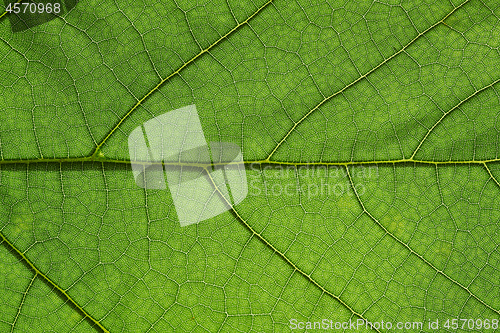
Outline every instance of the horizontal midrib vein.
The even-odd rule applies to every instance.
[[[129,165],[159,165],[193,167],[205,168],[210,166],[231,165],[237,165],[241,164],[250,165],[266,165],[305,166],[345,166],[366,165],[389,164],[412,164],[435,165],[446,165],[475,164],[482,165],[491,163],[500,162],[500,158],[480,160],[458,160],[440,161],[409,159],[386,160],[364,161],[354,161],[310,162],[299,162],[271,160],[250,160],[238,162],[222,163],[201,163],[179,162],[143,161],[136,161],[112,159],[93,157],[78,157],[76,158],[55,158],[33,159],[0,160],[0,165],[32,164],[49,163],[97,163]]]
[[[324,103],[366,77],[377,69],[402,52],[418,38],[442,22],[455,11],[470,0],[466,0],[447,15],[441,20],[418,35],[399,51],[339,91],[326,98],[300,119],[277,145],[266,160],[246,161],[229,164],[266,164],[300,166],[316,166],[320,165],[345,166],[349,174],[348,166],[375,164],[401,164],[408,163],[438,165],[463,164],[481,164],[486,167],[492,178],[496,181],[485,164],[500,161],[500,159],[461,161],[431,161],[408,159],[372,161],[326,162],[300,162],[270,161],[271,157],[297,126]],[[269,0],[253,14],[207,48],[202,51],[160,82],[133,106],[118,123],[97,146],[93,154],[88,157],[84,157],[56,159],[8,160],[0,160],[0,165],[43,163],[48,163],[52,162],[61,163],[95,162],[108,163],[131,164],[135,162],[102,158],[98,156],[99,149],[137,107],[147,98],[169,79],[177,74],[183,69],[246,23],[274,0]],[[338,297],[327,290],[301,270],[282,253],[275,248],[257,232],[233,209],[234,212],[244,225],[258,238],[280,256],[297,271],[324,292],[337,300],[354,314],[362,318],[364,317],[352,309]],[[41,277],[59,291],[86,316],[105,332],[109,332],[100,323],[88,314],[61,288],[36,268],[32,262],[20,251],[0,232],[1,237],[14,251],[18,253],[29,266]],[[455,283],[464,288],[475,298],[492,310],[498,313],[498,311],[488,306],[460,284],[436,268],[387,231],[375,218],[370,215],[359,198],[359,202],[365,212],[390,235],[397,241],[402,244],[436,270]],[[211,166],[218,165],[217,163],[205,164],[181,163],[162,163],[183,166],[198,166],[204,168]],[[429,133],[425,137],[416,149],[418,149]]]
[[[350,175],[348,166],[352,166],[365,164],[386,163],[422,163],[435,165],[439,164],[475,163],[484,165],[493,180],[500,186],[485,163],[500,161],[499,159],[483,161],[450,161],[446,162],[420,161],[408,159],[408,160],[361,162],[299,163],[288,162],[246,161],[244,163],[299,165],[332,165],[345,166],[350,180],[351,185],[355,191],[353,181]],[[281,252],[270,243],[250,226],[233,207],[232,210],[238,218],[251,233],[277,254],[295,270],[321,290],[336,300],[358,317],[365,319],[362,314],[357,312],[349,306],[337,296],[330,292],[297,266]],[[4,242],[22,258],[31,268],[35,273],[59,291],[76,307],[81,311],[84,316],[88,318],[106,333],[109,332],[101,323],[89,314],[59,286],[43,273],[18,249],[0,232],[0,236]],[[495,313],[500,314],[500,311],[496,310],[480,299],[464,286],[450,277],[445,273],[438,269],[391,233],[376,219],[367,211],[356,192],[355,192],[359,202],[364,212],[381,228],[399,243],[406,247],[410,252],[422,260],[440,274],[469,293],[473,298],[477,300]],[[93,161],[89,158],[80,158],[79,162],[85,161],[96,162],[109,162],[107,161]],[[225,200],[227,200],[220,192],[218,188],[214,185],[216,189]],[[39,162],[49,162],[46,160],[36,160]],[[115,161],[119,163],[128,161]],[[205,169],[206,171],[206,166],[199,166]],[[20,160],[26,163],[26,160]],[[53,162],[59,161],[55,159]],[[207,172],[210,178],[210,173]]]

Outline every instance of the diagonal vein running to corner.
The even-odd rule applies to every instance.
[[[218,44],[236,31],[242,26],[246,24],[254,17],[275,0],[269,0],[259,8],[251,15],[245,20],[239,23],[232,29],[209,46],[201,51],[196,55],[181,66],[165,78],[163,79],[152,89],[138,101],[136,103],[120,120],[106,136],[96,147],[95,150],[91,156],[95,158],[98,154],[100,149],[109,138],[132,113],[153,93],[160,88],[163,84],[174,76],[180,73],[186,67]]]
[[[458,281],[454,279],[445,272],[435,266],[428,260],[422,255],[416,252],[415,250],[402,240],[397,237],[392,233],[377,219],[367,210],[357,191],[355,187],[354,181],[349,170],[349,166],[345,166],[346,171],[349,181],[350,186],[353,192],[355,197],[359,204],[363,212],[379,227],[388,235],[394,240],[408,250],[410,253],[418,258],[437,273],[439,274],[469,294],[473,298],[487,308],[496,314],[500,315],[500,310],[494,308],[490,305],[481,299],[476,295],[466,286],[462,284]],[[491,172],[489,176],[492,176]],[[485,163],[484,166],[487,168]]]
[[[329,296],[338,302],[344,307],[350,311],[352,315],[361,319],[365,322],[369,321],[364,317],[363,313],[358,312],[338,296],[324,287],[312,277],[312,273],[307,273],[303,270],[282,252],[268,241],[262,234],[257,232],[239,213],[221,191],[207,168],[204,168],[208,179],[212,186],[219,196],[221,200],[231,208],[231,212],[235,215],[236,219],[242,223],[247,230],[267,247],[276,254],[287,264],[292,268],[294,273],[297,272],[325,294]],[[382,331],[372,325],[371,329],[379,333]]]
[[[460,8],[471,0],[467,0],[457,6],[440,20],[425,30],[421,32],[402,48],[398,51],[364,74],[359,77],[355,80],[345,86],[341,89],[329,96],[324,98],[324,99],[309,111],[297,122],[291,128],[276,146],[266,159],[269,162],[271,158],[278,149],[294,130],[300,124],[327,101],[340,94],[360,81],[364,79],[379,68],[387,63],[392,59],[403,52],[418,39],[431,30],[442,23],[450,16]]]
[[[30,287],[35,279],[39,277],[50,285],[65,298],[67,302],[68,302],[77,309],[77,310],[84,318],[88,318],[96,328],[98,328],[104,333],[110,333],[103,325],[100,320],[96,319],[90,314],[69,295],[68,292],[51,279],[45,274],[37,268],[33,262],[26,256],[24,252],[19,249],[10,241],[7,238],[0,229],[0,244],[3,242],[6,247],[14,253],[26,264],[27,264],[34,274],[34,276],[30,283]],[[28,291],[26,289],[25,296]],[[14,322],[14,325],[17,320],[17,318]]]

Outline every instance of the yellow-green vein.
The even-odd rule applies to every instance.
[[[4,16],[10,12],[5,11],[1,14],[0,15],[0,19]],[[14,3],[19,3],[23,0],[18,0]]]
[[[200,52],[177,69],[165,78],[163,79],[152,89],[138,101],[136,103],[120,120],[115,126],[97,146],[92,156],[94,157],[98,154],[100,149],[103,145],[109,138],[120,126],[132,113],[135,110],[153,93],[157,90],[167,81],[171,78],[179,73],[190,64],[217,45],[242,26],[246,24],[261,11],[274,0],[269,0],[259,8],[251,15],[247,19],[236,25],[236,26],[205,49]]]
[[[308,274],[302,270],[289,259],[284,253],[280,251],[275,247],[265,238],[259,233],[254,230],[251,226],[239,213],[233,206],[229,200],[225,197],[216,184],[214,179],[212,178],[211,174],[207,168],[204,168],[204,172],[207,174],[209,179],[217,193],[231,209],[231,210],[239,221],[257,238],[263,243],[270,248],[273,252],[278,254],[285,262],[293,268],[293,270],[299,273],[324,293],[330,296],[337,301],[346,308],[354,315],[362,319],[367,322],[366,318],[362,314],[357,312],[346,303],[338,296],[334,294],[325,288],[314,279]],[[379,329],[373,328],[375,330],[380,333]]]
[[[23,260],[33,271],[36,275],[40,277],[52,286],[63,295],[65,296],[67,300],[81,312],[85,318],[87,318],[91,321],[105,333],[109,333],[109,331],[103,326],[101,322],[93,317],[88,313],[63,289],[57,284],[44,274],[29,260],[25,254],[14,246],[5,236],[1,231],[0,233],[0,237],[8,246],[10,248],[18,254]]]
[[[411,45],[422,36],[440,24],[445,20],[457,10],[470,0],[467,0],[455,8],[443,18],[425,30],[421,32],[402,48],[373,68],[366,73],[362,75],[355,80],[336,92],[329,96],[325,98],[318,104],[309,111],[298,121],[291,128],[276,146],[266,159],[268,162],[277,150],[296,128],[299,125],[315,111],[325,103],[332,98],[342,93],[346,90],[365,78],[382,66],[398,55],[403,52]]]
[[[471,296],[487,308],[499,315],[500,315],[500,310],[495,309],[488,304],[483,301],[469,290],[468,288],[452,278],[443,271],[439,269],[421,255],[416,252],[407,244],[394,235],[369,212],[364,205],[356,189],[348,166],[346,166],[346,171],[349,179],[350,185],[355,196],[364,213],[372,220],[388,235],[397,242],[403,246],[413,255],[417,257],[439,274],[441,275],[451,282],[467,292]]]

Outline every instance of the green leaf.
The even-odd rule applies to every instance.
[[[231,1],[81,1],[62,16],[14,33],[9,14],[0,18],[0,328],[0,332],[274,332],[291,332],[294,324],[356,321],[418,323],[406,332],[497,332],[500,315],[500,254],[499,250],[500,130],[500,4],[493,0],[441,1]],[[133,176],[127,139],[132,131],[143,123],[169,111],[195,103],[207,142],[228,142],[241,146],[248,183],[248,197],[226,212],[198,224],[181,227],[169,190],[139,188]],[[446,319],[489,320],[489,328],[475,326],[445,327]],[[384,327],[361,326],[357,331],[391,331]],[[215,190],[226,201],[222,190],[214,183]],[[439,319],[438,329],[428,327]]]

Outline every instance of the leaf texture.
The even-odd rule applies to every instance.
[[[81,1],[64,15],[25,30],[13,32],[6,14],[0,20],[0,332],[292,332],[291,322],[350,321],[423,322],[406,332],[495,332],[498,327],[463,326],[456,330],[442,326],[448,318],[500,320],[499,192],[500,188],[500,103],[498,90],[500,78],[500,4],[494,0],[438,1],[283,1]],[[133,176],[127,140],[134,128],[169,111],[195,103],[207,142],[228,142],[241,146],[248,183],[248,197],[223,214],[194,225],[181,228],[170,191],[139,188]],[[357,331],[391,331],[384,328],[362,326]],[[428,322],[440,320],[438,330],[429,329]]]

